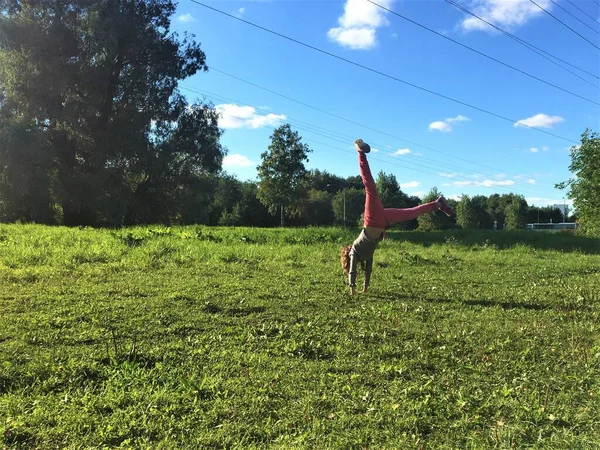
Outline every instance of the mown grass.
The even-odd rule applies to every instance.
[[[110,230],[51,228],[29,225],[0,225],[0,438],[6,448],[245,448],[385,449],[408,448],[522,448],[587,449],[600,447],[600,241],[566,234],[487,232],[391,233],[377,251],[370,292],[352,297],[347,294],[338,260],[340,244],[353,241],[356,232],[333,229],[168,228],[157,227]]]

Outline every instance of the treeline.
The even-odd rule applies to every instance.
[[[171,0],[80,1],[0,2],[0,221],[67,225],[118,226],[152,223],[263,226],[360,225],[365,195],[359,176],[344,178],[318,170],[306,171],[304,164],[311,150],[287,123],[274,131],[269,148],[261,156],[257,182],[240,181],[222,171],[222,163],[227,151],[221,144],[218,112],[211,104],[190,104],[178,89],[180,81],[208,69],[204,53],[191,35],[181,39],[170,31],[170,21],[177,8]],[[524,228],[527,222],[562,221],[559,209],[530,207],[520,195],[463,196],[459,203],[450,200],[457,214],[450,218],[436,212],[396,226],[403,229],[494,228]],[[572,170],[578,177],[565,183],[588,231],[599,231],[600,140],[596,134],[586,131],[581,146],[572,148]],[[435,199],[440,193],[435,187],[422,199],[403,193],[394,175],[379,172],[377,179],[378,189],[385,207],[407,208]]]

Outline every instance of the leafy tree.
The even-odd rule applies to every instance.
[[[569,169],[576,177],[557,185],[561,189],[568,188],[568,197],[573,200],[573,204],[577,211],[579,222],[583,231],[591,235],[600,235],[600,136],[596,132],[586,129],[582,136],[581,145],[571,147],[571,162]]]
[[[467,195],[462,195],[461,199],[457,204],[456,211],[456,220],[458,225],[465,229],[474,229],[479,228],[479,223],[477,215],[477,211],[476,206],[472,199]]]
[[[207,225],[211,223],[211,215],[214,199],[214,194],[217,188],[218,181],[218,177],[208,174],[196,176],[183,186],[178,194],[180,207],[180,211],[177,217],[177,221],[184,224],[203,224]]]
[[[231,212],[239,201],[242,195],[242,183],[234,176],[223,172],[219,177],[216,177],[216,185],[212,196],[213,200],[210,213],[210,224],[220,223],[222,215],[227,211]]]
[[[563,221],[563,214],[560,208],[553,207],[549,206],[543,207],[533,206],[529,206],[528,209],[527,222],[530,223],[559,223]]]
[[[258,198],[268,209],[270,213],[275,213],[279,208],[281,216],[281,227],[285,224],[286,209],[292,214],[298,214],[299,210],[294,207],[299,206],[298,199],[302,197],[305,186],[303,183],[306,170],[303,162],[308,161],[308,155],[311,151],[309,147],[301,142],[301,138],[298,133],[292,130],[288,123],[277,128],[271,136],[271,143],[267,151],[261,154],[262,162],[257,168],[260,181],[258,189]]]
[[[268,209],[260,202],[257,196],[258,194],[258,186],[256,182],[247,181],[242,183],[241,193],[241,197],[237,205],[239,208],[242,224],[248,226],[265,227],[269,227],[277,225],[277,217],[269,213]]]
[[[506,228],[512,230],[521,229],[525,229],[527,225],[527,218],[528,206],[526,200],[521,196],[514,195],[511,202],[507,206],[505,210],[506,218]]]
[[[472,229],[486,229],[493,228],[493,221],[488,206],[488,198],[481,195],[470,197],[464,194],[456,206],[457,224],[463,228]]]
[[[517,195],[511,193],[507,194],[494,194],[489,197],[487,203],[487,213],[493,227],[493,221],[497,221],[497,225],[498,229],[503,229],[507,223],[507,217],[506,213],[507,209]]]
[[[471,202],[475,212],[478,228],[483,229],[489,229],[493,228],[493,221],[491,216],[488,212],[488,197],[481,195],[476,195],[471,198]]]
[[[504,210],[500,203],[500,194],[493,194],[488,197],[486,211],[492,223],[496,222],[498,229],[502,229],[505,219]]]
[[[440,211],[435,211],[418,217],[419,230],[424,231],[441,230],[453,228],[456,224],[455,216],[449,217]],[[423,203],[434,201],[443,194],[434,186],[423,199]],[[454,208],[454,202],[448,201]]]
[[[43,151],[43,134],[36,130],[31,130],[18,124],[14,124],[4,128],[0,129],[0,221],[7,222],[18,221],[52,223],[56,222],[57,211],[54,210],[54,203],[52,195],[52,162],[47,153]]]
[[[406,205],[408,198],[402,191],[395,175],[386,173],[380,170],[376,179],[377,191],[382,203],[385,208],[402,208]]]
[[[349,188],[364,189],[364,187],[361,176],[359,175],[353,175],[355,176],[350,176],[345,179],[346,187]]]
[[[304,214],[307,224],[321,226],[333,224],[334,216],[331,196],[325,191],[311,189],[308,193],[308,197],[305,203],[305,210]]]
[[[360,218],[364,211],[365,201],[365,193],[364,189],[350,188],[345,191],[346,215],[346,225],[353,225],[359,223]],[[340,224],[344,224],[344,193],[340,191],[333,196],[332,205],[336,223]],[[359,226],[363,226],[361,222]]]
[[[218,128],[216,111],[209,105],[190,107],[178,90],[178,81],[206,69],[205,55],[197,44],[186,37],[181,42],[177,35],[169,32],[170,18],[175,13],[175,2],[167,0],[91,0],[22,2],[16,1],[0,1],[0,134],[5,140],[20,130],[27,130],[28,151],[17,145],[3,146],[0,156],[0,189],[5,210],[19,203],[15,191],[16,173],[40,190],[41,201],[31,204],[32,197],[25,195],[23,209],[43,212],[32,214],[46,222],[48,204],[58,204],[65,224],[113,224],[175,220],[181,213],[181,193],[203,172],[219,171],[225,151],[218,142],[222,131]],[[12,217],[24,215],[13,210]]]
[[[313,189],[321,191],[326,191],[331,194],[343,188],[348,187],[348,184],[344,178],[331,174],[326,171],[322,171],[318,169],[314,169],[306,173],[307,187],[309,189]]]

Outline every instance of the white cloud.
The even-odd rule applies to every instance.
[[[459,174],[453,173],[451,173],[441,172],[437,175],[447,178],[454,178]]]
[[[220,114],[219,126],[224,129],[251,128],[255,129],[260,127],[277,125],[282,121],[286,119],[286,115],[281,115],[270,113],[265,115],[261,115],[257,113],[255,108],[250,106],[241,106],[233,104],[221,104],[214,107]]]
[[[400,183],[401,190],[402,189],[416,188],[419,187],[421,183],[417,181],[413,181],[405,183]]]
[[[400,156],[407,155],[411,153],[411,151],[409,148],[405,148],[403,149],[399,149],[391,155],[396,156]]]
[[[506,174],[502,173],[499,173],[494,176],[494,177],[498,179],[502,179],[506,178]]]
[[[534,179],[528,179],[527,182],[528,184],[532,184],[533,185],[537,184],[536,180]]]
[[[470,9],[475,14],[487,21],[493,24],[510,31],[522,26],[535,17],[545,13],[529,0],[472,0]],[[494,33],[494,29],[477,18],[467,14],[460,24],[465,31],[481,30]],[[543,8],[547,10],[551,9],[552,5],[551,0],[537,0],[536,3]]]
[[[453,185],[459,187],[471,186],[478,187],[485,187],[506,186],[510,186],[516,183],[512,180],[491,180],[487,179],[480,181],[457,181],[453,182]]]
[[[183,23],[190,23],[195,21],[196,19],[189,13],[185,14],[183,14],[178,17],[179,21]]]
[[[234,16],[240,18],[242,17],[245,12],[245,8],[243,7],[240,8],[234,12],[233,13]]]
[[[246,156],[239,154],[232,154],[226,156],[223,160],[223,167],[251,167],[257,164],[249,160]]]
[[[521,119],[512,126],[516,127],[525,126],[530,127],[547,128],[551,128],[556,125],[564,121],[564,118],[557,116],[551,116],[541,113],[525,119]]]
[[[379,153],[379,149],[371,147],[371,152],[377,153],[378,151]]]
[[[453,128],[448,124],[444,122],[440,121],[436,121],[429,124],[429,130],[435,130],[443,132],[450,132]]]
[[[436,121],[429,124],[429,130],[436,130],[442,132],[449,132],[453,130],[451,124],[462,122],[470,121],[471,120],[467,117],[459,114],[455,117],[447,118],[443,121]]]
[[[336,28],[329,30],[328,37],[332,40],[343,46],[353,49],[362,49],[367,50],[375,46],[376,39],[375,36],[375,29],[365,28],[353,28],[351,29]]]
[[[446,121],[448,123],[463,122],[472,120],[467,117],[459,114],[456,117],[452,118],[447,118]]]
[[[529,150],[529,152],[534,153],[538,153],[539,151],[540,150],[536,147],[531,147]]]
[[[425,194],[425,192],[423,191],[415,191],[410,195],[415,196],[422,198]]]
[[[542,149],[544,151],[548,151],[549,149],[549,147],[545,146],[543,146]]]
[[[339,27],[332,28],[327,32],[329,39],[337,43],[342,46],[352,49],[368,50],[374,47],[377,43],[376,36],[376,30],[380,27],[388,25],[388,21],[385,16],[387,13],[382,9],[372,3],[362,0],[347,0],[344,7],[344,14],[338,20]],[[387,8],[391,6],[392,0],[379,0],[379,4]]]

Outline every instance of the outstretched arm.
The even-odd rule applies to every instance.
[[[371,273],[372,271],[373,259],[371,259],[366,261],[365,266],[365,276],[363,286],[363,292],[366,292],[369,286],[370,282]]]
[[[353,252],[350,256],[350,261],[349,280],[349,284],[352,295],[353,294],[355,289],[356,284],[357,264],[357,258],[356,256]]]

